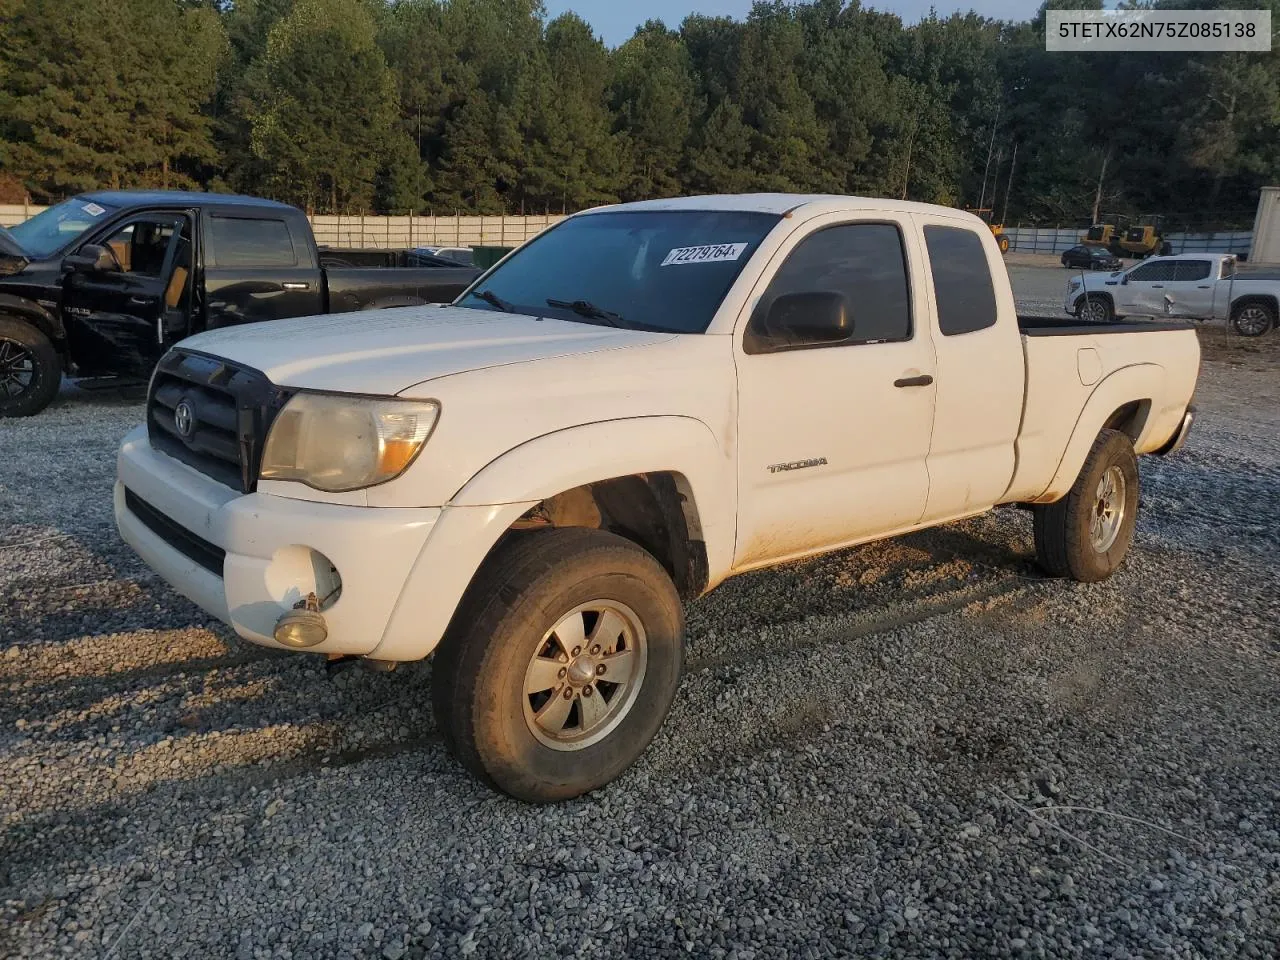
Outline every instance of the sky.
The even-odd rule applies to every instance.
[[[674,29],[690,12],[712,16],[727,15],[742,19],[752,6],[752,0],[641,0],[637,3],[630,0],[543,0],[552,18],[569,10],[575,12],[590,24],[609,46],[616,46],[626,41],[637,27],[649,19],[659,19]],[[941,17],[953,12],[973,9],[985,16],[1002,19],[1029,19],[1040,4],[1035,0],[905,0],[872,0],[863,5],[899,14],[907,23],[914,23],[926,15],[933,6]]]

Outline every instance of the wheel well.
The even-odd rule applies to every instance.
[[[1111,414],[1104,423],[1102,429],[1111,429],[1118,430],[1129,436],[1132,441],[1136,441],[1141,434],[1150,411],[1151,403],[1149,399],[1130,401],[1120,407]]]
[[[1074,303],[1077,313],[1078,313],[1085,299],[1105,301],[1111,304],[1114,310],[1114,300],[1111,294],[1107,292],[1082,291]]]
[[[1240,308],[1253,304],[1258,304],[1268,308],[1272,311],[1274,317],[1280,310],[1277,297],[1263,294],[1251,294],[1239,297],[1231,304],[1231,312],[1233,316]]]
[[[689,600],[705,592],[708,580],[707,554],[692,489],[681,474],[667,471],[610,478],[566,490],[540,502],[515,522],[508,532],[566,527],[582,527],[607,530],[634,542],[655,557],[670,574],[682,598]]]

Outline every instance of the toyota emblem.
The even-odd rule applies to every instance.
[[[178,403],[174,410],[174,423],[179,435],[185,439],[190,439],[194,431],[195,419],[194,411],[190,402],[185,399]]]

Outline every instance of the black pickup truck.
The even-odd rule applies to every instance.
[[[9,230],[0,229],[0,417],[32,415],[45,407],[56,394],[63,374],[81,377],[147,377],[159,357],[176,341],[205,329],[282,318],[453,301],[482,271],[415,251],[359,258],[351,251],[318,248],[307,217],[296,207],[256,198],[204,193],[111,191],[84,194],[57,204]]]

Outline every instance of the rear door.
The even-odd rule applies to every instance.
[[[298,235],[301,229],[281,211],[227,208],[206,211],[203,222],[205,260],[204,281],[207,328],[212,328],[291,317],[325,313],[322,275],[310,236]]]
[[[814,346],[769,345],[754,335],[751,320],[736,334],[735,354],[738,376],[739,523],[735,566],[740,568],[879,536],[914,524],[924,512],[930,484],[926,464],[934,410],[934,357],[927,324],[920,321],[919,263],[910,220],[898,214],[857,221],[847,214],[833,214],[801,227],[776,256],[780,265],[759,295],[752,318],[764,315],[774,300],[784,293],[835,291],[845,295],[853,320],[853,338],[838,344]]]
[[[169,314],[166,296],[180,256],[190,252],[191,223],[187,213],[175,211],[151,211],[131,216],[86,241],[109,248],[119,269],[99,272],[70,271],[63,279],[62,303],[67,329],[85,373],[148,376],[156,360],[185,330],[185,323],[175,323]]]
[[[930,488],[924,520],[932,522],[982,510],[997,502],[1007,489],[1015,470],[1015,447],[1022,411],[1026,378],[1023,350],[1016,320],[1016,311],[1001,255],[987,233],[962,221],[935,214],[918,214],[936,323],[932,333],[937,372],[936,410],[927,460]]]
[[[1178,259],[1175,263],[1175,274],[1173,282],[1165,292],[1171,307],[1168,316],[1191,318],[1202,317],[1207,318],[1213,316],[1213,302],[1215,281],[1213,274],[1217,265],[1215,260],[1207,257]]]

